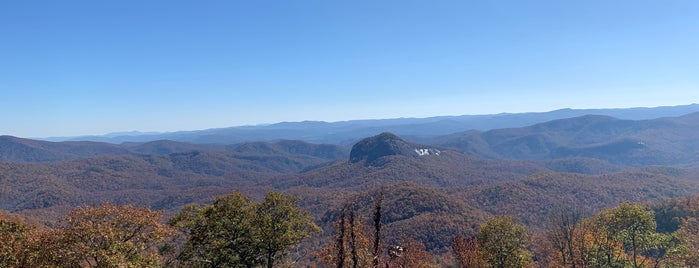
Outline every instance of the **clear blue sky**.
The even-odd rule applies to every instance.
[[[189,130],[286,121],[412,117],[554,110],[560,108],[592,108],[679,105],[699,102],[699,1],[590,0],[570,1],[491,1],[379,1],[375,0],[329,1],[325,0],[135,1],[38,1],[25,0],[0,2],[0,134],[30,137],[94,134],[129,130],[152,131]]]

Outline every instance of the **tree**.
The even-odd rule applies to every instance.
[[[268,268],[272,268],[275,262],[281,258],[291,249],[299,245],[302,240],[311,236],[315,233],[320,231],[320,228],[314,223],[311,215],[307,212],[300,209],[296,206],[297,198],[272,191],[267,194],[264,201],[257,206],[257,214],[253,221],[258,241],[260,242],[261,252],[264,257],[264,262]]]
[[[674,263],[681,267],[699,267],[699,219],[692,217],[690,217],[681,221],[680,227],[678,232],[678,236],[681,244],[679,246],[674,259]]]
[[[653,261],[652,267],[656,268],[661,267],[661,263],[662,263],[672,255],[673,251],[677,249],[680,244],[680,239],[678,238],[676,233],[652,233],[649,239],[652,242],[643,250],[643,255]]]
[[[352,266],[353,268],[357,268],[359,264],[358,247],[358,236],[361,232],[357,228],[358,225],[355,216],[355,212],[352,208],[349,212],[350,235],[349,245],[351,254]]]
[[[653,211],[643,205],[624,202],[618,206],[601,212],[598,220],[601,225],[606,226],[608,234],[617,238],[623,243],[625,250],[631,254],[631,261],[634,268],[641,267],[645,263],[646,259],[641,257],[641,253],[646,249],[653,247],[656,224]]]
[[[343,268],[346,259],[345,252],[346,245],[345,241],[347,225],[346,222],[346,208],[342,210],[341,215],[338,219],[337,226],[337,235],[335,248],[337,252],[336,257],[336,268]]]
[[[187,207],[172,219],[170,220],[170,224],[182,230],[187,236],[184,247],[178,259],[188,266],[233,267],[253,267],[261,263],[260,251],[254,231],[252,219],[257,216],[250,198],[245,196],[237,191],[226,196],[216,198],[211,205],[202,207],[193,205]]]
[[[526,249],[527,241],[527,232],[526,227],[520,224],[516,223],[512,217],[504,216],[502,217],[496,217],[491,219],[482,226],[477,235],[481,250],[487,266],[500,268],[511,267],[522,267],[532,262],[531,253]]]
[[[580,249],[580,259],[581,267],[628,267],[629,263],[626,257],[622,243],[620,243],[614,234],[609,232],[606,226],[599,219],[599,214],[594,217],[584,219],[581,223],[581,231],[578,236],[579,241],[576,243]]]
[[[171,220],[170,224],[180,229],[187,236],[184,248],[179,258],[183,262],[188,266],[235,267],[256,267],[262,265],[271,267],[291,249],[297,246],[302,239],[309,237],[320,229],[313,222],[310,214],[296,207],[296,198],[275,192],[269,192],[262,203],[253,203],[250,199],[237,191],[226,196],[216,198],[211,205],[202,206],[190,206],[186,208]]]
[[[25,223],[7,218],[6,218],[4,214],[0,212],[0,267],[19,267],[26,266],[27,248],[29,241],[29,237],[31,229]]]
[[[459,266],[463,268],[476,268],[484,266],[484,261],[481,255],[479,243],[476,236],[466,237],[461,235],[457,235],[452,242],[452,250]]]
[[[39,240],[40,259],[43,265],[69,267],[151,267],[159,265],[158,245],[173,231],[161,222],[161,212],[151,210],[145,207],[125,206],[120,206],[112,204],[104,204],[100,206],[91,206],[79,207],[73,210],[63,219],[58,227],[43,234]]]
[[[333,243],[327,245],[314,254],[314,257],[324,264],[324,267],[371,267],[373,260],[373,253],[370,236],[366,235],[366,227],[358,218],[353,208],[354,204],[349,201],[340,212],[334,224],[335,235]]]
[[[547,219],[547,228],[545,236],[554,249],[558,251],[561,265],[574,268],[578,267],[580,259],[579,247],[575,243],[581,239],[580,235],[583,233],[581,223],[583,213],[578,208],[560,206],[551,212]]]
[[[381,221],[382,215],[382,205],[384,192],[383,188],[379,191],[379,195],[374,205],[374,214],[373,216],[375,233],[374,231],[373,257],[373,267],[375,268],[379,267],[380,259],[381,233],[381,229],[382,225]]]

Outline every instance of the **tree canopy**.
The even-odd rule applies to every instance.
[[[293,197],[276,192],[269,192],[262,203],[255,203],[248,197],[237,191],[226,196],[216,198],[211,205],[201,206],[189,206],[171,220],[170,224],[182,230],[187,236],[182,254],[178,258],[189,266],[234,267],[256,267],[260,266],[273,267],[276,262],[283,258],[289,250],[299,245],[300,241],[319,231],[308,212],[299,209],[296,205],[297,199]]]

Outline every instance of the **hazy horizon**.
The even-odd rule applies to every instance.
[[[302,121],[326,121],[491,114],[550,111],[564,108],[583,109],[675,106],[699,102],[699,34],[699,1],[656,2],[646,1],[444,1],[436,2],[402,1],[357,1],[347,2],[295,1],[240,2],[214,1],[205,4],[172,1],[68,2],[22,2],[0,4],[0,33],[7,37],[0,45],[0,90],[3,94],[0,103],[0,134],[24,137],[44,137],[98,135],[123,131],[165,132]]]
[[[442,115],[438,115],[425,117],[403,117],[381,118],[364,118],[334,121],[312,120],[284,121],[265,123],[241,125],[221,126],[217,126],[209,128],[199,129],[180,129],[169,131],[148,131],[133,129],[135,130],[124,130],[105,133],[83,134],[67,136],[26,137],[17,136],[22,138],[39,139],[45,139],[52,140],[64,138],[73,138],[94,136],[131,135],[155,135],[171,133],[194,131],[198,131],[239,127],[254,127],[271,125],[283,123],[319,122],[329,123],[333,123],[368,120],[384,120],[407,119],[423,119],[437,117],[448,117],[471,116],[481,116],[507,114],[545,113],[568,109],[577,110],[603,110],[647,108],[655,108],[674,107],[698,105],[697,103],[692,103],[688,104],[684,104],[664,106],[644,107],[615,107],[593,108],[561,108],[552,110],[540,111],[508,112],[481,114]]]

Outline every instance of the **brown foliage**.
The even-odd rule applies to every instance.
[[[350,206],[346,206],[342,213],[336,220],[334,225],[335,233],[334,243],[328,244],[313,255],[315,259],[326,267],[371,267],[373,259],[371,241],[367,228],[354,214]]]
[[[404,238],[398,245],[387,248],[389,257],[387,261],[389,267],[414,268],[422,268],[439,267],[435,260],[435,256],[426,251],[423,244],[411,238]]]
[[[28,248],[31,241],[32,232],[36,230],[28,225],[21,219],[7,214],[0,211],[0,267],[21,267],[26,266],[30,263],[31,253]]]
[[[459,267],[466,268],[476,268],[481,267],[485,264],[483,258],[480,254],[479,249],[479,245],[477,237],[473,236],[469,237],[459,235],[454,238],[452,245],[452,251],[458,263]]]
[[[70,212],[61,222],[60,226],[42,234],[38,239],[42,245],[50,245],[40,251],[40,262],[49,265],[77,267],[83,266],[92,267],[116,267],[127,266],[146,267],[155,265],[159,263],[158,247],[172,231],[171,229],[161,222],[161,212],[153,211],[147,208],[131,206],[119,206],[111,204],[105,204],[100,206],[86,207],[79,207]]]

